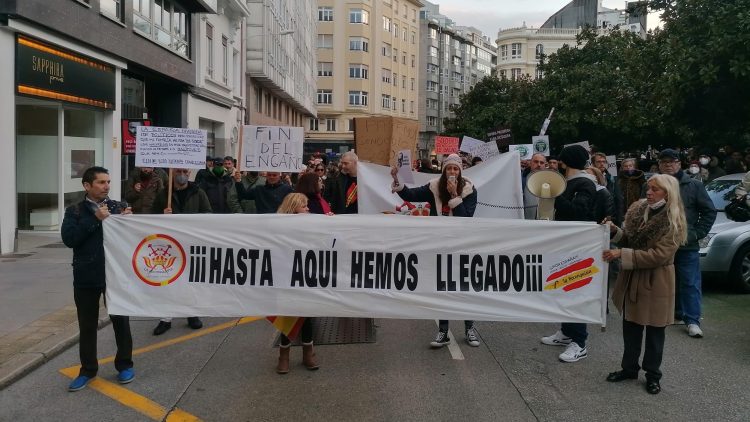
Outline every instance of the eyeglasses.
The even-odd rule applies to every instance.
[[[315,171],[318,172],[323,172],[326,170],[322,168],[316,168]]]

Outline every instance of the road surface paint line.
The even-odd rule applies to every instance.
[[[464,356],[457,342],[456,338],[453,334],[449,328],[448,335],[451,341],[447,346],[453,360],[464,360]],[[437,324],[439,328],[439,320],[435,320]]]
[[[174,408],[166,417],[165,422],[200,422],[201,420],[193,415],[186,412],[178,408]]]
[[[169,413],[175,415],[173,419],[170,419],[166,408],[147,398],[132,391],[99,377],[96,377],[89,382],[88,387],[116,401],[121,404],[134,410],[148,417],[153,420],[160,421],[167,417],[167,421],[200,421],[200,419],[186,412],[179,409],[175,409]],[[78,376],[78,371],[77,367],[61,369],[59,372],[72,379]]]

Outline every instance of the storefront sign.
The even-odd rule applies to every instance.
[[[116,86],[115,71],[113,67],[103,63],[24,36],[18,36],[16,48],[16,86],[18,94],[57,100],[107,109],[115,109],[115,90]]]

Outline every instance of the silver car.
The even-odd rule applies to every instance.
[[[733,288],[742,293],[750,293],[750,222],[735,222],[728,219],[724,211],[725,207],[734,196],[734,190],[746,173],[737,173],[718,178],[706,184],[706,189],[717,210],[717,218],[708,235],[699,241],[701,272],[708,276],[717,276],[728,280]]]

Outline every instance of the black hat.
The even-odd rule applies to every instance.
[[[580,145],[571,145],[564,147],[557,159],[562,162],[567,166],[575,169],[582,170],[585,166],[590,157],[586,149]]]
[[[660,152],[660,153],[658,157],[659,160],[664,159],[679,160],[680,158],[679,152],[673,149],[665,149]]]
[[[216,157],[212,159],[214,160],[213,161],[215,166],[223,166],[224,160],[222,157]]]

